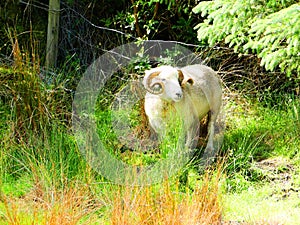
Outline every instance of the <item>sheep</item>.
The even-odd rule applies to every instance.
[[[214,151],[214,146],[215,124],[221,108],[222,102],[222,93],[221,82],[216,73],[209,67],[204,65],[196,64],[194,65],[189,65],[182,68],[177,68],[166,65],[151,69],[145,71],[145,75],[143,79],[143,85],[146,90],[144,105],[144,109],[150,125],[156,134],[162,138],[165,134],[166,129],[169,122],[167,117],[171,115],[165,112],[176,109],[175,110],[178,115],[183,119],[183,123],[184,132],[186,132],[186,143],[189,147],[193,147],[194,143],[197,142],[197,133],[199,129],[201,119],[208,115],[208,139],[205,153],[209,154]]]

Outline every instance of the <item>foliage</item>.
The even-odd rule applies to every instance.
[[[295,4],[278,12],[272,14],[263,19],[258,20],[253,23],[249,32],[251,37],[248,43],[243,48],[256,50],[260,58],[262,58],[261,64],[265,66],[267,70],[273,70],[278,66],[289,75],[294,71],[300,74],[300,67],[299,62],[300,58],[299,54],[300,48],[300,4]]]
[[[45,21],[47,21],[47,14],[41,8],[45,9],[43,3],[41,3],[42,7],[40,8],[37,8],[30,4],[21,4],[22,1],[14,0],[5,0],[0,2],[0,22],[2,25],[0,28],[0,54],[4,54],[0,57],[6,56],[10,56],[14,50],[15,41],[14,39],[18,39],[20,45],[27,49],[29,51],[35,50],[39,57],[43,59],[44,48],[46,41],[45,31],[47,27]],[[33,37],[36,43],[34,47],[32,44],[32,41]],[[14,32],[14,35],[10,34]]]
[[[118,29],[125,30],[131,35],[146,39],[161,39],[178,40],[188,42],[194,42],[195,38],[195,33],[192,28],[195,24],[197,16],[192,14],[191,10],[194,5],[194,1],[182,1],[184,0],[177,1],[153,0],[149,1],[141,0],[132,0],[130,8],[126,10],[120,11],[114,16],[112,20],[109,18],[103,18],[102,20],[106,26],[113,27]],[[185,33],[181,31],[185,29]]]
[[[51,88],[46,86],[41,80],[36,71],[32,70],[11,69],[1,68],[0,71],[0,83],[4,84],[3,88],[4,88],[2,97],[4,98],[5,102],[11,102],[14,112],[12,115],[15,121],[12,127],[15,133],[16,138],[22,139],[29,135],[28,130],[38,133],[41,130],[45,128],[54,121],[61,121],[65,120],[65,124],[70,121],[67,121],[70,116],[70,107],[71,103],[69,94],[64,91],[63,86],[59,85]],[[63,105],[62,102],[66,102]]]
[[[300,103],[297,95],[286,95],[282,93],[289,91],[293,79],[280,77],[280,81],[264,82],[281,73],[267,73],[255,67],[257,60],[253,55],[239,57],[227,48],[207,48],[207,52],[199,53],[212,65],[220,69],[219,73],[223,76],[225,85],[237,87],[250,95],[258,90],[262,90],[262,94],[255,95],[250,101],[235,99],[229,105],[227,129],[221,153],[226,167],[212,172],[208,168],[203,176],[199,174],[198,167],[192,162],[183,169],[187,174],[186,182],[173,178],[162,184],[144,187],[122,187],[113,185],[91,169],[78,149],[70,128],[72,93],[82,73],[82,58],[86,57],[86,62],[97,56],[99,49],[108,49],[129,40],[112,33],[98,32],[104,30],[91,23],[105,25],[133,36],[137,35],[137,22],[141,30],[141,38],[159,38],[195,42],[193,28],[196,16],[200,21],[200,16],[192,15],[190,11],[194,1],[137,0],[129,1],[106,0],[98,1],[78,1],[68,0],[63,2],[62,38],[60,45],[67,55],[61,55],[61,67],[57,74],[45,74],[40,67],[39,44],[35,44],[36,34],[43,36],[43,32],[37,33],[36,20],[40,21],[41,31],[45,24],[41,14],[46,15],[44,11],[38,12],[34,7],[44,6],[43,1],[30,1],[28,5],[14,8],[7,0],[0,3],[7,10],[2,20],[7,26],[0,29],[1,38],[0,51],[12,54],[14,62],[0,66],[0,223],[7,224],[154,224],[182,223],[180,224],[219,224],[222,212],[222,203],[219,198],[221,173],[226,172],[226,190],[233,193],[248,191],[247,196],[252,196],[253,183],[258,184],[269,181],[258,169],[253,167],[258,161],[273,156],[282,156],[295,163],[295,170],[299,169],[299,128]],[[225,41],[237,51],[252,51],[262,57],[264,65],[270,69],[280,66],[283,61],[273,63],[274,55],[267,60],[270,51],[276,55],[280,49],[284,52],[284,57],[290,57],[291,63],[280,67],[292,73],[299,68],[291,68],[297,57],[297,38],[299,23],[298,6],[290,0],[275,1],[268,0],[266,4],[262,1],[249,0],[245,2],[237,1],[232,5],[228,0],[202,3],[207,6],[201,8],[203,16],[208,15],[207,32],[201,33],[211,45]],[[152,66],[149,58],[134,59],[127,69],[118,71],[107,86],[107,90],[99,96],[99,105],[95,113],[98,124],[98,131],[111,153],[120,158],[126,163],[136,165],[151,165],[165,158],[174,144],[172,133],[159,147],[165,151],[134,152],[121,146],[111,127],[112,118],[108,107],[127,81],[141,78],[144,70]],[[128,123],[132,130],[137,132],[145,127],[134,130],[139,124],[139,102],[129,114]],[[176,56],[177,52],[169,52],[168,57],[159,63],[168,63]],[[275,96],[269,85],[281,83]],[[299,173],[294,184],[296,190],[299,185]],[[258,199],[254,197],[249,205],[254,206]],[[33,17],[33,27],[27,26]],[[273,36],[279,32],[280,41]],[[299,87],[294,87],[295,93],[299,93]],[[8,14],[13,15],[7,24]],[[125,136],[126,140],[130,140],[131,136]],[[275,24],[282,23],[282,28]],[[26,26],[22,23],[25,17]],[[234,95],[242,96],[243,92]],[[213,25],[217,30],[211,29]]]
[[[290,0],[277,1],[273,0],[263,1],[255,0],[247,1],[218,0],[214,1],[202,1],[192,10],[196,13],[201,13],[201,16],[206,16],[206,19],[195,27],[198,31],[198,39],[212,46],[218,43],[222,44],[223,42],[233,48],[237,52],[247,53],[249,50],[256,53],[262,59],[261,64],[268,70],[274,71],[278,67],[289,75],[292,73],[300,74],[299,58],[300,20],[300,4],[294,4],[298,1]]]
[[[259,182],[264,181],[269,178],[264,176],[261,172],[253,167],[255,163],[271,157],[277,157],[281,156],[293,160],[298,161],[300,156],[298,147],[300,144],[299,137],[300,123],[299,125],[300,101],[293,96],[282,93],[281,95],[273,95],[273,98],[277,99],[277,104],[265,102],[265,107],[261,103],[247,102],[241,102],[238,104],[232,102],[228,104],[227,125],[228,129],[224,136],[223,154],[227,156],[226,168],[226,172],[229,176],[228,183],[228,190],[236,192],[242,191],[248,188],[252,182]],[[246,106],[251,104],[250,109]]]
[[[185,190],[185,192],[181,192],[177,183],[174,185],[169,183],[169,181],[165,181],[160,185],[159,190],[156,186],[136,187],[128,187],[120,189],[113,199],[113,205],[110,217],[110,221],[112,225],[127,224],[137,225],[142,224],[198,224],[206,225],[211,224],[219,224],[221,219],[222,214],[220,184],[219,180],[221,176],[221,166],[214,171],[207,171],[203,177],[203,181],[201,185],[197,186],[194,191]]]
[[[151,39],[172,40],[176,40],[193,43],[197,42],[196,33],[193,29],[199,17],[191,12],[192,7],[196,4],[196,0],[186,1],[182,0],[178,1],[152,0],[153,1],[139,0],[126,1],[124,0],[86,0],[80,1],[68,0],[66,1],[61,1],[60,24],[60,33],[59,42],[58,61],[57,65],[61,66],[65,62],[66,58],[75,56],[80,59],[80,63],[85,66],[89,64],[101,55],[104,51],[134,40],[138,38]],[[42,1],[33,0],[25,4],[25,1],[5,0],[0,3],[0,21],[3,25],[0,29],[0,53],[4,56],[9,56],[13,50],[14,44],[8,38],[9,30],[13,30],[18,38],[20,45],[30,47],[30,32],[37,41],[39,46],[38,53],[43,65],[45,57],[45,50],[47,26],[47,18],[48,2],[44,0]]]

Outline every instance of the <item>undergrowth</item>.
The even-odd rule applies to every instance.
[[[300,122],[299,124],[300,103],[297,95],[281,92],[264,94],[256,93],[257,99],[244,96],[239,92],[231,96],[226,106],[227,122],[223,145],[219,157],[223,159],[222,167],[218,165],[204,171],[197,166],[197,160],[193,160],[174,176],[160,184],[145,186],[119,186],[111,183],[91,168],[78,148],[71,127],[71,113],[72,93],[66,87],[64,75],[60,74],[54,83],[43,82],[36,67],[21,64],[10,67],[4,65],[0,67],[0,179],[0,224],[150,224],[220,224],[224,210],[222,200],[224,195],[248,191],[253,186],[269,181],[263,173],[252,165],[272,157],[283,157],[292,162],[294,170],[299,170]],[[109,100],[104,98],[96,112],[98,131],[110,153],[129,164],[136,165],[151,165],[167,157],[174,145],[174,134],[170,133],[170,137],[159,145],[137,151],[124,145],[124,140],[129,141],[135,138],[124,134],[121,142],[112,128],[113,116],[107,107],[117,90],[108,90]],[[137,136],[147,129],[139,126],[141,121],[136,120],[136,110],[128,113],[128,125]],[[145,147],[147,143],[143,143],[137,147]],[[118,89],[123,85],[112,85]],[[139,106],[133,108],[139,110]],[[122,132],[122,126],[118,130]]]
[[[226,155],[227,159],[227,164],[226,168],[227,174],[233,179],[229,179],[229,184],[228,188],[234,191],[247,189],[251,184],[251,182],[259,182],[266,181],[260,171],[253,169],[253,163],[274,157],[284,157],[296,164],[299,168],[299,148],[300,144],[299,140],[300,134],[299,118],[300,100],[295,96],[286,94],[282,94],[275,97],[277,98],[271,104],[267,102],[253,102],[253,100],[242,100],[245,102],[232,102],[228,104],[229,109],[227,115],[227,130],[225,134],[222,154]]]

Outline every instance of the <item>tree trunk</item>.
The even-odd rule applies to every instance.
[[[56,66],[58,50],[58,46],[59,28],[60,5],[60,0],[49,0],[49,4],[48,23],[47,39],[46,54],[46,59],[45,66],[47,70],[52,68]]]

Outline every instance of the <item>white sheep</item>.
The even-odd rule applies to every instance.
[[[222,103],[222,92],[220,80],[215,72],[210,68],[204,65],[195,64],[197,65],[190,65],[179,69],[171,66],[162,66],[145,71],[145,76],[143,80],[143,84],[147,92],[145,98],[144,108],[150,124],[154,131],[162,138],[165,134],[166,126],[170,121],[166,117],[171,116],[166,111],[175,110],[177,114],[182,118],[183,122],[184,131],[186,134],[186,143],[189,147],[195,144],[198,139],[197,134],[200,124],[200,120],[208,114],[208,134],[209,134],[205,152],[209,153],[214,150],[214,146],[213,142],[215,133],[215,125]]]

